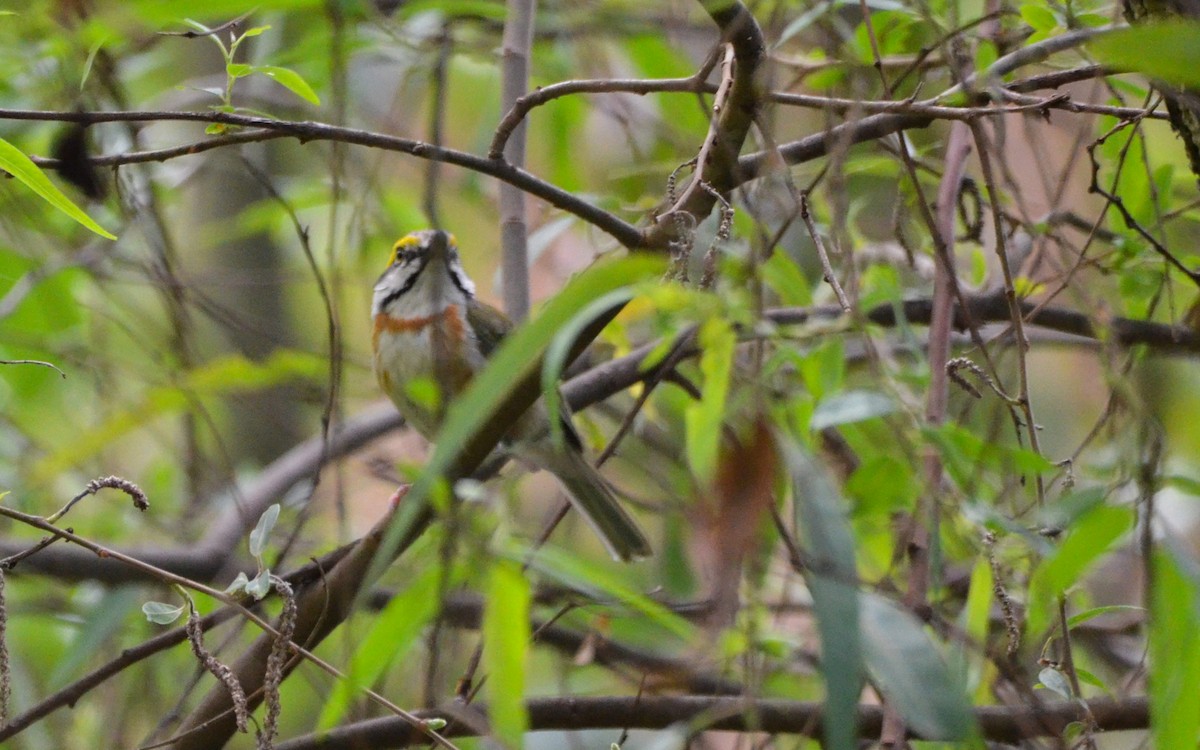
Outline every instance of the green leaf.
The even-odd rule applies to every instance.
[[[316,93],[311,87],[301,76],[291,69],[277,66],[254,66],[252,72],[264,75],[272,79],[306,101],[316,106],[320,106],[320,100]]]
[[[800,363],[800,372],[809,391],[815,399],[821,399],[841,389],[845,380],[846,364],[847,360],[841,337],[830,337],[807,353]]]
[[[1132,528],[1135,519],[1132,509],[1125,507],[1099,506],[1079,518],[1071,528],[1067,537],[1052,554],[1042,561],[1035,570],[1030,581],[1026,631],[1036,636],[1044,632],[1057,609],[1058,597],[1078,583],[1083,573]]]
[[[810,557],[805,576],[812,597],[821,643],[821,669],[826,687],[824,738],[829,748],[857,748],[857,708],[864,678],[864,660],[859,624],[859,612],[854,542],[845,513],[845,503],[818,465],[796,442],[781,436],[777,442],[791,478],[796,527],[805,551]]]
[[[500,559],[493,566],[483,621],[484,661],[488,676],[489,716],[493,735],[507,748],[522,748],[522,737],[528,729],[528,717],[525,707],[526,664],[531,637],[530,622],[531,593],[520,564],[514,560]]]
[[[375,619],[365,636],[355,640],[355,650],[345,670],[346,678],[336,684],[326,700],[318,721],[318,730],[327,730],[341,723],[361,688],[375,683],[397,659],[402,659],[418,644],[422,632],[437,614],[439,606],[438,587],[443,574],[437,565],[424,569],[402,590],[394,595]],[[429,554],[437,554],[430,548]]]
[[[1149,682],[1151,725],[1155,748],[1194,748],[1200,727],[1200,598],[1195,574],[1189,575],[1185,567],[1189,562],[1167,549],[1156,548],[1152,562],[1154,580],[1148,638],[1150,662],[1154,665]]]
[[[777,249],[760,268],[763,279],[779,298],[781,305],[796,307],[805,306],[812,304],[811,286],[799,265],[781,250]]]
[[[107,239],[116,240],[116,236],[106,231],[56,187],[46,176],[25,154],[8,142],[0,138],[0,168],[10,174],[43,199],[75,221],[97,234]]]
[[[558,385],[574,342],[588,326],[613,307],[627,303],[634,296],[630,289],[619,289],[596,300],[579,312],[563,327],[550,344],[543,362],[541,384],[546,414],[557,415],[562,411],[561,396]],[[554,438],[559,445],[565,445],[564,426],[560,419],[550,419],[551,428]]]
[[[865,390],[852,390],[838,393],[821,400],[813,414],[810,427],[814,432],[837,425],[854,423],[889,414],[897,409],[891,397],[878,392]]]
[[[1200,46],[1195,42],[1200,36],[1200,24],[1193,21],[1170,21],[1149,23],[1104,33],[1089,43],[1088,47],[1100,62],[1122,71],[1138,72],[1168,83],[1187,86],[1200,86]]]
[[[703,378],[701,399],[688,405],[685,414],[686,442],[686,457],[693,472],[702,485],[710,482],[715,471],[718,448],[720,442],[731,375],[736,336],[730,323],[722,317],[711,317],[702,324],[698,333],[698,342],[701,349],[700,368]]]
[[[924,738],[938,740],[964,740],[973,733],[974,718],[960,679],[949,668],[938,647],[914,616],[881,596],[865,592],[859,598],[867,667],[876,685],[909,726]]]
[[[249,535],[249,547],[251,555],[256,559],[260,559],[265,549],[268,538],[277,521],[280,511],[280,503],[274,503],[262,513],[255,527]]]
[[[1145,613],[1146,609],[1142,607],[1130,605],[1109,605],[1107,606],[1095,607],[1076,614],[1068,618],[1068,626],[1072,628],[1087,621],[1106,614],[1122,612],[1137,613]]]
[[[186,605],[172,605],[155,601],[150,601],[142,605],[142,611],[149,621],[156,624],[165,625],[170,624],[180,617],[186,609]]]
[[[1019,12],[1021,17],[1034,31],[1043,32],[1055,29],[1059,23],[1053,12],[1048,8],[1043,0],[1036,0],[1020,6]]]
[[[228,63],[226,66],[227,75],[232,78],[241,78],[249,75],[255,71],[255,67],[249,64],[237,63]]]

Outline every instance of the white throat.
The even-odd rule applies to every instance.
[[[470,298],[449,277],[442,269],[429,267],[422,271],[411,288],[388,302],[385,310],[382,305],[390,293],[402,286],[403,280],[398,278],[400,269],[391,269],[383,276],[374,288],[372,310],[373,316],[383,312],[393,317],[402,318],[424,317],[439,314],[452,306],[465,306]]]

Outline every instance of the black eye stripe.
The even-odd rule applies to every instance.
[[[412,289],[428,264],[429,255],[418,250],[403,252],[403,260],[405,264],[418,260],[420,264],[415,271],[410,274],[402,286],[386,295],[381,302],[381,308],[385,308],[397,299]],[[467,298],[474,299],[474,285],[459,265],[457,252],[452,251],[446,258],[446,265],[452,282]]]
[[[428,261],[428,255],[419,258],[420,262],[419,267],[409,276],[401,287],[391,292],[385,296],[381,303],[381,309],[385,308],[391,303],[412,289],[418,279],[423,271]],[[405,263],[411,262],[420,254],[416,251],[411,251],[411,258],[409,252],[405,251]]]

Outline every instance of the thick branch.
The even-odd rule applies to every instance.
[[[816,738],[821,736],[823,703],[692,696],[591,697],[587,698],[563,697],[535,699],[527,702],[531,731],[596,729],[663,729],[694,718],[699,728],[772,734],[798,734]],[[1140,697],[1122,699],[1102,698],[1086,702],[1059,701],[1038,707],[989,706],[974,710],[984,738],[991,741],[1013,743],[1037,737],[1060,735],[1070,723],[1093,717],[1098,729],[1110,731],[1145,729],[1149,721],[1148,699]],[[380,718],[337,728],[327,733],[298,738],[277,745],[277,750],[348,750],[361,747],[400,748],[423,741],[408,724],[393,718]],[[859,707],[858,728],[860,737],[866,739],[878,736],[883,711],[876,705],[863,705]],[[422,718],[442,718],[451,722],[444,733],[448,737],[474,736],[470,728],[479,721],[455,721],[457,714],[452,711],[418,712]]]

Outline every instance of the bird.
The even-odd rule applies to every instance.
[[[374,286],[372,305],[373,370],[381,388],[412,427],[428,440],[435,441],[448,404],[465,389],[514,325],[501,311],[475,299],[475,285],[462,268],[455,236],[443,230],[427,229],[407,234],[394,243],[386,268]],[[550,471],[564,487],[574,507],[581,513],[616,560],[629,561],[650,556],[652,547],[636,523],[618,502],[609,484],[589,462],[565,408],[559,415],[566,440],[554,441],[545,405],[540,400],[514,422],[503,442],[504,448],[527,464]]]

